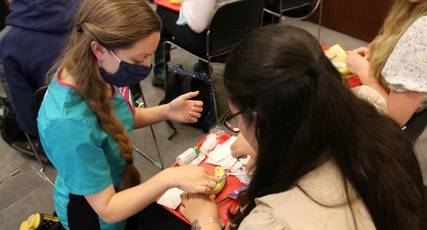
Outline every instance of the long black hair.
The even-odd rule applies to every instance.
[[[290,26],[272,25],[258,29],[246,36],[230,55],[227,61],[224,76],[224,83],[230,102],[240,110],[249,124],[254,124],[258,146],[258,153],[252,180],[246,193],[241,196],[241,206],[247,207],[229,215],[235,229],[255,206],[254,199],[270,194],[283,192],[295,187],[301,177],[328,161],[333,161],[337,166],[345,181],[351,185],[363,201],[369,212],[377,229],[385,230],[410,229],[424,229],[424,197],[421,171],[411,143],[395,122],[386,116],[379,114],[373,106],[355,96],[342,82],[339,74],[324,54],[317,40],[306,31]],[[348,194],[347,184],[343,182],[350,207],[351,203]]]

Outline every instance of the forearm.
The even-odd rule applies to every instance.
[[[387,105],[387,112],[390,117],[397,122],[399,126],[403,127],[410,119],[414,114],[424,98],[425,94],[426,93],[409,91],[405,92],[397,92],[391,89],[389,94],[378,81],[369,81],[366,85],[372,88],[378,92],[385,100]]]
[[[151,125],[168,119],[167,113],[169,104],[165,104],[163,105],[147,108],[136,108],[135,110],[134,127],[135,129]]]
[[[400,111],[395,108],[391,107],[391,109],[389,104],[388,107],[388,116],[394,120],[399,126],[400,127],[404,127],[405,125],[410,119],[412,115],[413,114],[409,115],[400,113]]]
[[[378,92],[386,101],[387,103],[388,101],[388,94],[387,92],[381,84],[377,81],[370,81],[365,84],[363,84],[372,88]]]
[[[384,88],[380,83],[379,79],[374,76],[370,70],[369,66],[365,66],[365,68],[361,68],[356,74],[358,75],[360,80],[362,84],[370,87],[377,91],[387,102],[388,95],[387,91]]]
[[[410,119],[414,114],[424,99],[426,93],[409,91],[405,92],[396,92],[391,89],[388,99],[388,112],[389,116],[397,122],[400,126],[404,126]]]
[[[137,213],[152,203],[171,187],[168,183],[169,180],[167,175],[162,171],[156,175],[146,182],[132,188],[127,189],[117,193],[112,196],[107,202],[100,216],[104,218],[105,221],[110,222],[115,222],[123,220]]]

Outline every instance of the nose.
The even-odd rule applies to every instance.
[[[235,144],[232,144],[230,148],[231,150],[231,155],[235,158],[239,159],[243,159],[247,158],[248,154],[237,150],[237,147],[236,149]]]

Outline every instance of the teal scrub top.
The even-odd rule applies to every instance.
[[[83,196],[92,194],[102,191],[112,184],[115,188],[119,187],[121,177],[125,167],[125,162],[121,157],[118,144],[106,133],[101,129],[96,117],[81,96],[77,93],[76,88],[60,81],[56,78],[50,83],[38,114],[38,126],[41,143],[48,157],[58,172],[55,183],[54,202],[56,212],[63,226],[69,230],[68,214],[70,207],[70,196]],[[133,104],[129,104],[130,92],[127,99],[116,89],[112,104],[116,116],[124,125],[127,132],[132,131],[134,124]],[[98,215],[99,225],[102,230],[113,230],[124,229],[126,221],[111,224],[107,224]]]

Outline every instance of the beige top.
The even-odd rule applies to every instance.
[[[306,195],[297,187],[285,192],[269,195],[256,199],[256,206],[246,218],[242,222],[239,229],[250,230],[280,230],[278,229],[295,230],[350,230],[354,229],[353,221],[349,206],[346,200],[344,185],[339,172],[335,164],[328,162],[304,176],[297,184],[310,195],[315,200],[323,205],[339,205],[336,207],[330,208],[321,206],[317,204]],[[358,229],[369,230],[376,229],[368,212],[361,199],[354,194],[354,190],[349,186],[350,195]]]

